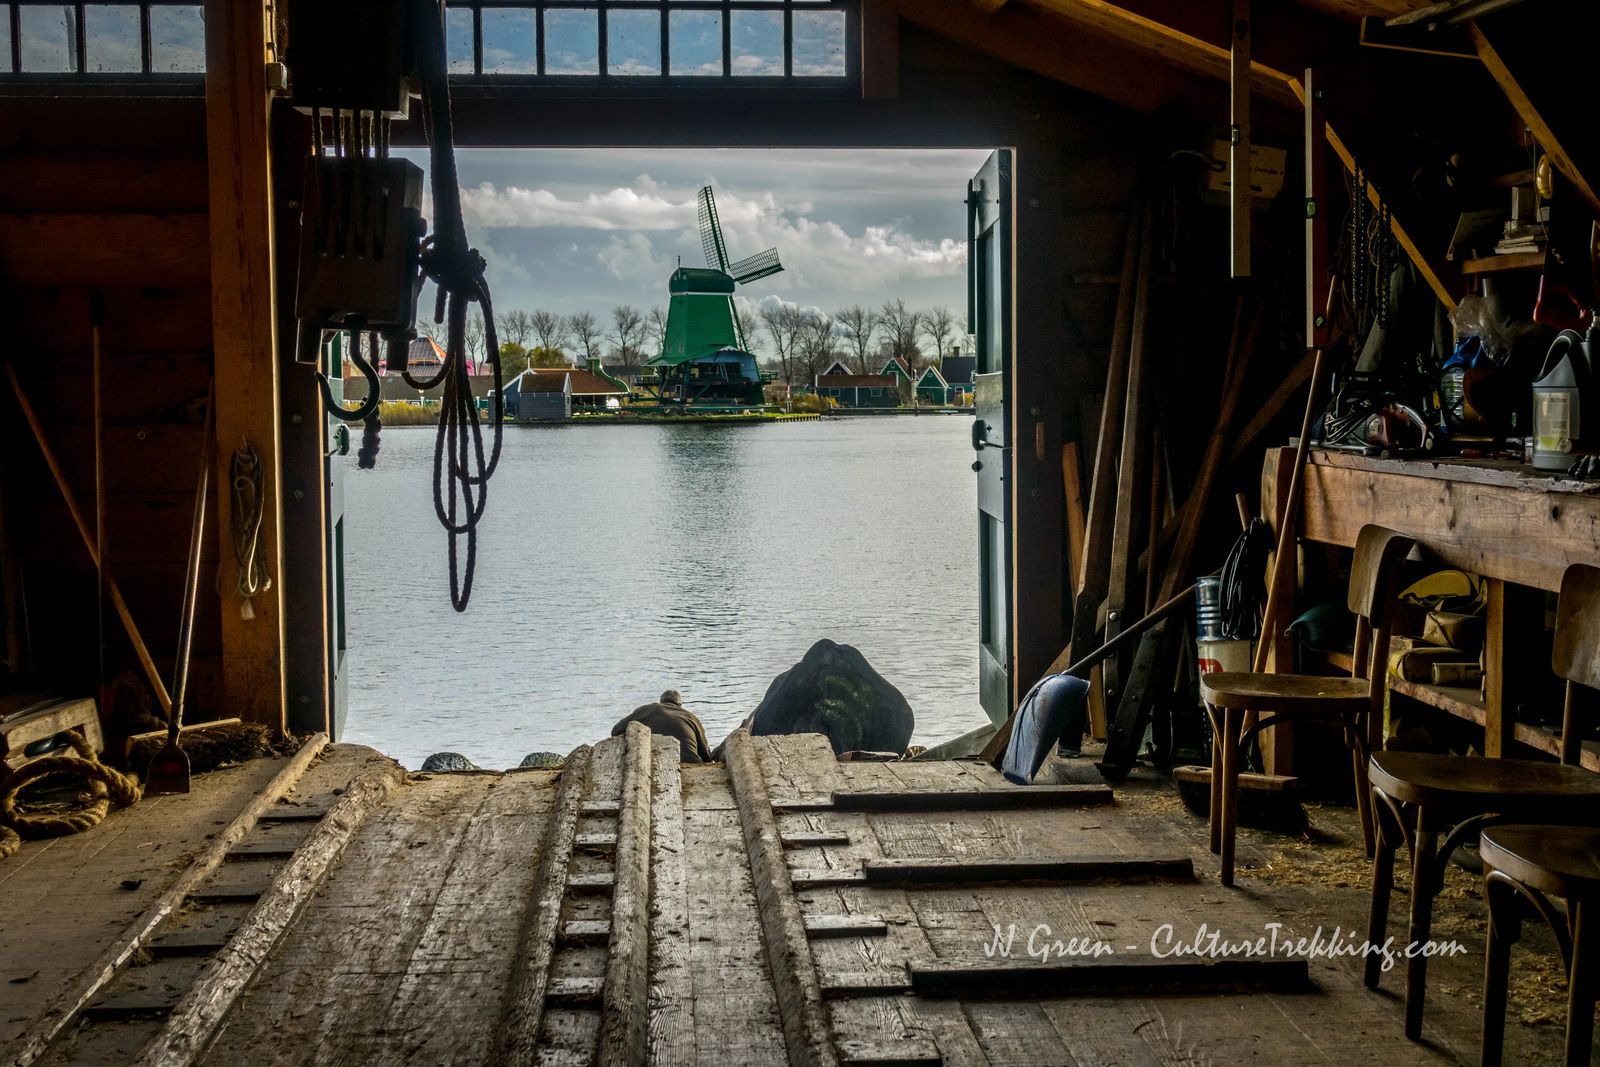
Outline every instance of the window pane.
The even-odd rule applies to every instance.
[[[454,75],[471,75],[475,73],[473,30],[473,15],[470,9],[446,8],[446,24],[448,73]]]
[[[546,73],[553,75],[593,75],[599,73],[598,15],[594,9],[580,9],[562,10],[551,9],[544,12]]]
[[[153,73],[202,73],[205,68],[204,21],[202,8],[198,6],[188,7],[151,6],[150,11],[150,24]]]
[[[9,8],[0,4],[0,72],[11,72],[13,59],[11,49],[11,28]]]
[[[670,73],[674,75],[719,76],[723,73],[721,17],[718,13],[698,11],[675,11],[670,14]]]
[[[832,76],[841,77],[846,75],[846,16],[842,10],[793,12],[793,53],[792,72],[794,76]]]
[[[26,72],[70,72],[74,70],[75,41],[75,18],[71,6],[23,6],[20,11],[21,69]]]
[[[607,21],[608,32],[607,53],[609,74],[618,75],[653,75],[661,73],[660,37],[661,27],[659,12],[651,11],[626,11],[613,8],[608,12]]]
[[[483,70],[484,74],[497,73],[537,74],[536,35],[536,19],[533,10],[484,8],[481,14],[483,42]]]
[[[92,5],[85,8],[85,21],[87,68],[88,72],[140,72],[142,68],[141,56],[139,12],[136,6],[108,6]]]
[[[732,75],[737,76],[782,76],[784,72],[783,14],[779,12],[759,12],[734,10],[731,17]]]

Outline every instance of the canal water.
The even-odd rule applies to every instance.
[[[565,752],[608,735],[615,721],[670,686],[702,718],[714,746],[757,705],[771,682],[821,637],[854,645],[908,700],[916,716],[915,742],[934,744],[986,722],[977,700],[977,566],[970,416],[844,418],[748,426],[693,425],[509,427],[482,526],[476,583],[468,612],[459,616],[449,607],[444,534],[433,513],[430,481],[434,432],[424,427],[385,430],[377,470],[362,471],[347,457],[345,525],[349,712],[343,739],[379,748],[413,769],[435,750],[459,751],[484,768],[513,767],[530,751]]]

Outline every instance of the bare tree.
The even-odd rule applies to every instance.
[[[836,358],[833,322],[826,316],[819,313],[804,318],[797,335],[797,362],[804,381],[810,382]]]
[[[530,343],[534,336],[532,316],[524,310],[518,309],[501,313],[497,318],[498,340],[503,344],[510,343],[525,349],[531,348]]]
[[[856,373],[861,374],[872,373],[874,369],[870,366],[872,351],[872,342],[879,325],[879,316],[875,310],[857,304],[840,310],[833,318],[840,328],[840,333],[850,352]]]
[[[596,318],[590,311],[576,312],[568,318],[566,324],[572,340],[581,352],[586,363],[599,355],[602,335]]]
[[[761,321],[757,314],[753,312],[747,304],[741,301],[736,301],[735,308],[738,319],[738,326],[746,345],[753,354],[757,354],[760,340],[759,332]]]
[[[467,316],[463,337],[465,354],[475,367],[480,366],[485,354],[485,337],[483,320],[481,310],[474,306]]]
[[[796,355],[798,337],[804,325],[804,320],[797,306],[781,304],[762,306],[759,310],[759,316],[771,340],[782,378],[786,386],[791,388],[795,382],[798,369]]]
[[[921,331],[922,319],[921,313],[907,307],[903,300],[898,298],[882,305],[879,311],[881,327],[888,345],[891,357],[900,358],[913,373],[919,368],[921,354],[917,347],[917,339]]]
[[[942,361],[946,351],[947,339],[956,331],[956,321],[954,313],[946,306],[940,305],[921,312],[921,324],[924,336],[931,342],[935,359]]]
[[[654,306],[649,309],[647,316],[647,333],[658,354],[664,349],[668,315],[668,310],[660,306]]]
[[[533,333],[539,347],[547,349],[560,349],[564,347],[568,334],[567,323],[563,317],[545,310],[536,310],[530,317],[530,322]]]
[[[631,378],[644,363],[642,347],[648,328],[644,316],[630,304],[613,308],[613,330],[610,336],[615,358],[626,370]]]

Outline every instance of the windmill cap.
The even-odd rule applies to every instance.
[[[719,270],[704,268],[679,267],[673,274],[669,282],[669,292],[673,294],[690,293],[705,293],[731,295],[735,290],[735,283],[729,275]]]

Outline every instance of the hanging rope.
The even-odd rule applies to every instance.
[[[68,731],[63,735],[77,756],[48,756],[34,761],[14,771],[6,771],[0,763],[0,860],[18,850],[23,838],[35,839],[79,833],[98,825],[107,815],[111,806],[124,807],[137,803],[143,791],[135,779],[103,764],[78,731]],[[18,809],[18,794],[29,783],[52,777],[76,777],[82,779],[86,788],[78,807],[63,811],[25,812]]]
[[[503,379],[491,300],[482,255],[467,245],[454,150],[448,86],[443,4],[436,0],[414,0],[418,71],[422,87],[422,118],[430,151],[430,171],[435,217],[435,234],[423,245],[421,271],[439,288],[433,322],[448,325],[445,362],[436,376],[424,382],[405,372],[404,381],[422,392],[444,383],[433,468],[435,511],[447,533],[451,603],[458,612],[464,611],[470,598],[476,563],[477,528],[486,505],[487,485],[500,459],[503,431],[501,394]],[[467,366],[465,339],[469,303],[479,304],[487,350],[487,361],[493,369],[495,398],[491,413],[492,443],[487,454]],[[464,567],[457,542],[466,539]]]
[[[253,599],[271,588],[271,578],[266,572],[265,547],[262,535],[264,500],[262,489],[263,472],[260,457],[247,441],[234,451],[230,466],[231,503],[232,511],[232,545],[236,568],[235,593],[242,598],[241,618],[254,619]]]
[[[1220,573],[1219,590],[1219,605],[1224,634],[1231,639],[1254,639],[1259,633],[1258,609],[1262,599],[1262,577],[1268,556],[1275,546],[1275,539],[1268,524],[1257,517],[1253,519],[1231,548]]]

